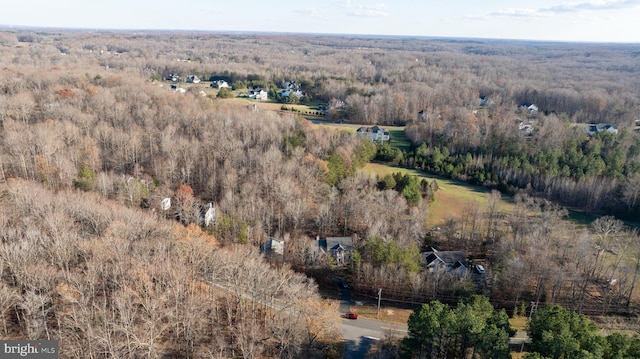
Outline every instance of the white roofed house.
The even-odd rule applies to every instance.
[[[279,239],[273,237],[269,237],[262,245],[261,247],[261,251],[263,254],[267,254],[271,253],[281,255],[285,254],[284,253],[284,240],[277,240]]]
[[[524,122],[520,121],[518,125],[520,132],[522,135],[529,136],[533,134],[534,129],[533,125],[529,124],[525,124]]]
[[[264,257],[270,261],[280,263],[284,262],[285,241],[274,237],[268,237],[265,241],[260,244],[260,252]]]
[[[374,142],[382,141],[382,142],[390,140],[390,135],[388,131],[381,127],[377,126],[370,127],[361,127],[356,130],[356,133],[361,136],[366,136]]]
[[[224,80],[215,80],[214,82],[213,80],[210,86],[213,88],[219,88],[217,89],[224,88],[229,88],[229,87],[228,83]]]
[[[208,227],[214,224],[216,219],[216,212],[215,207],[213,207],[212,203],[209,203],[208,206],[207,206],[202,209],[203,215],[203,222],[206,227]]]
[[[266,90],[262,89],[253,89],[255,90],[250,90],[248,93],[248,97],[254,99],[261,101],[266,101],[268,98],[268,93]]]
[[[191,83],[192,83],[196,84],[201,82],[201,81],[198,77],[194,75],[190,75],[189,77],[188,75],[186,82]]]

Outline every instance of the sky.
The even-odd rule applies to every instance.
[[[310,33],[385,35],[563,41],[640,43],[640,0],[483,0],[230,0],[9,0],[0,13],[0,25],[95,29],[156,30],[178,30]]]

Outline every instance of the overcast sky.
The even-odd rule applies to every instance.
[[[3,6],[0,15],[0,25],[58,27],[97,29],[153,29],[315,33],[402,35],[423,36],[602,42],[640,42],[640,0],[445,0],[202,0],[11,0]]]

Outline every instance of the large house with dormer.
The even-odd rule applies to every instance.
[[[356,133],[361,136],[365,136],[372,140],[370,141],[376,142],[380,141],[382,142],[390,140],[390,135],[388,131],[381,127],[377,126],[370,127],[361,127],[357,129]]]
[[[341,265],[347,264],[351,258],[351,253],[353,249],[353,237],[327,237],[323,239],[318,238],[317,240],[319,248],[323,251],[331,256],[336,262],[336,264]]]

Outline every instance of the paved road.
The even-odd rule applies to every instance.
[[[345,318],[345,313],[351,310],[351,298],[349,288],[344,283],[341,292],[341,299],[337,315],[342,317],[341,333],[345,341],[345,348],[344,359],[364,359],[373,344],[382,338],[392,335],[402,337],[406,336],[407,332],[407,326],[399,324],[391,323],[360,317],[356,320],[350,320]],[[263,303],[280,310],[291,310],[291,304],[276,299]],[[508,341],[513,345],[520,345],[524,342],[528,342],[528,338],[525,333],[519,333]],[[234,293],[228,286],[213,281],[207,280],[209,284]],[[241,295],[248,297],[248,293],[241,292]]]
[[[343,315],[351,309],[351,297],[348,288],[342,288],[341,301],[338,310],[342,318],[342,327],[341,332],[345,341],[345,348],[344,359],[358,359],[365,358],[366,354],[375,342],[386,336],[392,335],[402,337],[407,336],[407,326],[398,324],[384,322],[372,319],[364,318],[360,317],[356,320],[345,319]],[[520,345],[530,341],[525,332],[518,332],[514,337],[510,338],[509,345]]]
[[[361,317],[356,320],[345,319],[343,315],[351,309],[351,297],[348,288],[342,288],[341,299],[338,309],[339,315],[343,317],[342,322],[341,332],[345,341],[345,348],[344,359],[364,359],[366,354],[374,343],[386,335],[395,335],[402,336],[406,335],[407,329],[407,325],[392,324],[376,320]]]

